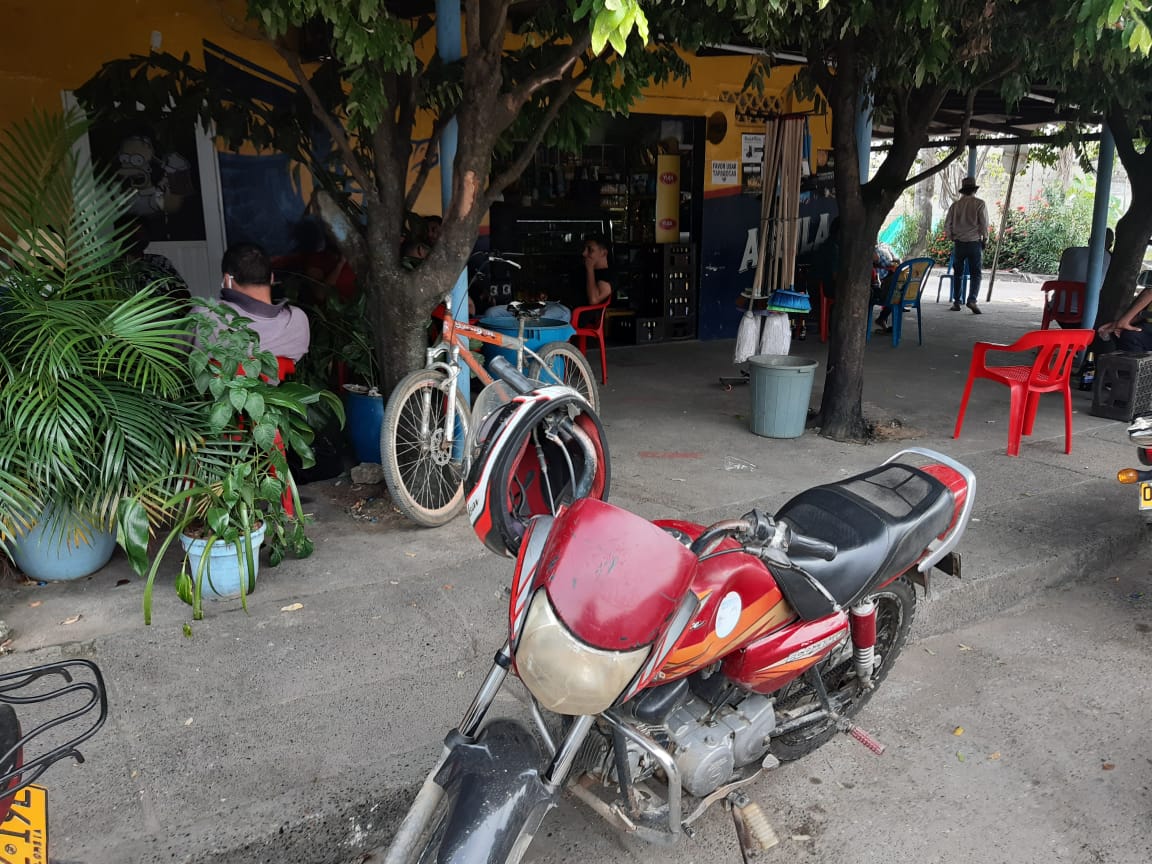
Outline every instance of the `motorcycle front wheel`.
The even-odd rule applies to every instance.
[[[420,844],[409,859],[412,864],[436,864],[444,837],[447,829],[450,803],[445,799],[440,804],[430,820],[428,827]],[[522,831],[510,854],[499,860],[499,864],[519,864],[531,842],[532,836]],[[494,859],[489,858],[487,864],[498,864]]]
[[[883,682],[906,641],[916,610],[916,587],[904,576],[871,595],[877,604],[876,641],[875,647],[877,660],[872,676],[873,688],[861,691],[857,688],[855,668],[851,652],[821,670],[821,678],[832,702],[843,716],[850,717],[858,713]],[[772,739],[771,753],[782,761],[793,761],[812,752],[832,738],[838,731],[833,720],[823,719]],[[809,704],[816,708],[817,695],[803,677],[783,689],[777,699],[777,712],[785,712]]]

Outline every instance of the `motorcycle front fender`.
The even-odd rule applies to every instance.
[[[445,790],[448,806],[445,829],[436,860],[440,864],[504,864],[516,851],[515,861],[531,840],[548,811],[557,804],[558,793],[545,787],[540,776],[540,768],[546,761],[533,734],[517,721],[500,718],[488,724],[474,742],[456,741],[436,776],[436,783]]]

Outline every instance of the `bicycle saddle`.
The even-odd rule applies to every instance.
[[[546,303],[538,300],[533,300],[529,301],[515,301],[508,303],[506,307],[511,314],[516,318],[529,319],[535,319],[539,318],[546,307]]]

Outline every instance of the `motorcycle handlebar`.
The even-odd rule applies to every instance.
[[[745,544],[745,550],[762,556],[768,554],[775,558],[782,556],[785,563],[789,552],[818,557],[826,561],[834,561],[839,551],[834,544],[796,532],[786,521],[777,522],[770,516],[758,510],[754,510],[739,519],[722,521],[709,526],[691,545],[690,549],[697,557],[709,553],[723,537],[734,536]]]
[[[835,545],[822,540],[797,533],[793,533],[789,547],[790,551],[811,555],[830,562],[835,559],[838,553],[838,549]]]

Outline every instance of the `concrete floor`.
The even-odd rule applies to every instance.
[[[866,352],[865,410],[899,434],[867,446],[833,443],[810,432],[797,439],[767,439],[749,433],[749,388],[722,391],[717,377],[731,373],[731,343],[684,343],[611,350],[603,413],[613,460],[612,501],[649,517],[676,516],[707,522],[758,507],[775,508],[802,489],[871,468],[906,445],[934,447],[970,465],[977,477],[976,509],[963,544],[965,579],[943,580],[919,613],[912,647],[862,719],[892,749],[881,761],[845,739],[764,781],[757,793],[784,836],[807,834],[776,854],[833,860],[1008,861],[993,844],[1020,835],[1017,860],[1135,861],[1149,827],[1140,775],[1148,634],[1137,629],[1144,602],[1130,601],[1108,564],[1146,547],[1132,492],[1112,478],[1134,455],[1121,423],[1089,416],[1090,394],[1074,392],[1073,451],[1065,455],[1060,398],[1047,396],[1019,458],[1006,457],[1007,392],[989,382],[977,382],[962,438],[950,438],[974,340],[1010,341],[1040,324],[1039,286],[998,282],[996,299],[980,317],[928,302],[923,347],[910,326],[900,347],[874,336]],[[326,487],[311,489],[316,555],[262,571],[247,614],[236,604],[214,604],[186,637],[187,610],[171,589],[176,560],[156,592],[154,625],[141,625],[141,586],[120,556],[94,577],[71,584],[0,584],[0,614],[15,630],[12,655],[0,658],[0,672],[71,655],[97,659],[109,680],[110,722],[85,747],[86,765],[58,765],[49,775],[54,857],[63,864],[217,864],[345,862],[388,838],[446,732],[460,717],[502,638],[510,563],[484,552],[462,518],[436,530],[416,530],[392,517],[373,523],[352,517]],[[632,860],[572,806],[535,853],[542,860]],[[666,860],[734,861],[729,825],[716,817],[696,843]],[[823,383],[825,348],[813,337],[792,349],[819,362],[813,404]],[[1041,594],[1035,617],[1000,618],[1005,609]],[[1095,580],[1064,594],[1042,593],[1084,573]],[[990,789],[1009,796],[989,804]]]
[[[773,823],[781,842],[760,861],[948,864],[1042,862],[1049,864],[1140,864],[1152,860],[1152,755],[1148,743],[1149,704],[1152,694],[1152,590],[1148,545],[1142,545],[1121,563],[1103,572],[1090,570],[1074,582],[1044,591],[1023,607],[954,632],[915,641],[907,647],[879,692],[856,720],[889,748],[879,758],[843,735],[809,757],[782,767],[753,786],[750,793]],[[730,818],[716,809],[705,818],[696,837],[669,851],[622,838],[570,798],[525,860],[545,864],[584,860],[646,864],[736,864],[741,860]]]

